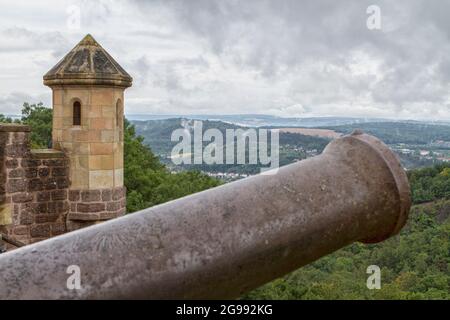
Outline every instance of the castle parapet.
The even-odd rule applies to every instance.
[[[9,124],[0,124],[0,210],[0,231],[18,241],[28,244],[49,238],[66,232],[66,217],[69,209],[68,198],[68,188],[70,184],[68,175],[69,171],[69,162],[62,151],[51,149],[45,149],[31,150],[29,142],[30,129],[27,125]]]

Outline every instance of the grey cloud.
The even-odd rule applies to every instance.
[[[347,64],[346,58],[353,52],[359,50],[365,52],[372,58],[381,60],[380,73],[384,75],[381,80],[356,77],[350,74],[328,75],[328,79],[320,80],[318,76],[304,74],[303,78],[315,78],[314,86],[329,90],[321,99],[308,99],[312,102],[342,98],[342,91],[335,89],[342,87],[353,94],[364,91],[369,92],[376,103],[394,103],[400,110],[405,104],[425,102],[444,103],[449,89],[450,65],[449,44],[450,34],[449,3],[424,1],[378,1],[382,14],[382,22],[387,30],[371,31],[366,28],[366,9],[373,1],[334,1],[330,0],[286,1],[212,1],[208,0],[188,1],[172,1],[170,5],[181,27],[208,41],[211,50],[223,59],[230,59],[242,68],[258,69],[263,77],[276,77],[278,81],[291,72],[300,72],[304,64],[318,62],[339,66]],[[138,1],[139,6],[146,6],[143,1]]]
[[[50,105],[51,98],[49,93],[45,94],[31,95],[27,93],[23,92],[13,92],[7,95],[0,95],[0,113],[8,115],[14,115],[18,114],[17,110],[20,110],[24,102],[27,102],[31,104],[42,102],[49,107]]]
[[[0,51],[10,51],[14,52],[19,51],[34,51],[51,50],[53,56],[56,58],[67,52],[70,47],[68,40],[58,31],[46,32],[34,32],[26,28],[20,27],[12,27],[0,31],[0,36],[2,39],[0,46]]]
[[[133,105],[143,109],[180,113],[198,112],[217,113],[262,113],[277,110],[287,116],[292,112],[313,115],[342,115],[342,109],[350,115],[370,110],[371,115],[413,117],[423,117],[423,110],[435,110],[450,117],[448,106],[450,98],[450,20],[447,16],[450,11],[450,2],[421,0],[377,1],[382,13],[382,30],[371,31],[366,28],[366,8],[375,2],[371,0],[244,0],[135,0],[128,2],[109,0],[93,1],[82,0],[77,2],[82,8],[82,31],[92,33],[135,78],[134,87],[129,91]],[[64,27],[45,29],[40,20],[25,25],[11,26],[0,31],[0,52],[28,52],[43,47],[54,51],[53,56],[60,58],[72,47],[75,35],[64,31]],[[37,55],[32,60],[42,67],[48,55]],[[8,68],[8,75],[13,74],[17,68]]]

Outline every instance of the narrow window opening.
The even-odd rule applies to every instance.
[[[119,99],[116,104],[116,123],[117,127],[122,128],[123,123],[122,114],[123,111],[122,108],[121,100]]]
[[[81,106],[80,102],[76,101],[75,101],[73,105],[73,125],[81,125]]]

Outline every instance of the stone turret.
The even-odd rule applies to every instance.
[[[70,161],[70,177],[71,183],[69,192],[70,210],[68,217],[68,230],[104,220],[114,218],[125,213],[125,203],[123,151],[123,134],[124,90],[132,85],[132,78],[98,43],[91,35],[87,36],[44,76],[44,83],[53,90],[53,148],[64,151]]]
[[[132,85],[132,77],[88,34],[84,39],[44,76],[44,84],[53,89],[53,149],[30,150],[30,128],[24,125],[12,124],[0,124],[0,236],[27,244],[33,243],[83,227],[116,217],[124,214],[126,205],[123,171],[123,134],[124,90]],[[6,247],[11,250],[14,245]],[[0,250],[3,243],[0,239]]]

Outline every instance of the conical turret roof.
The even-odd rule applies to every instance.
[[[130,87],[132,84],[132,78],[98,43],[89,33],[55,66],[44,76],[44,84],[48,86],[63,85],[102,85],[107,86]]]

